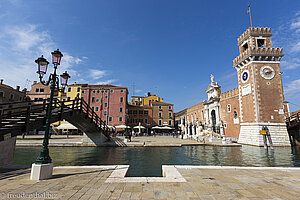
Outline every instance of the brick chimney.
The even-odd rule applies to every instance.
[[[33,85],[37,84],[37,81],[33,81]]]
[[[20,86],[16,86],[16,90],[19,91],[20,90]]]
[[[0,80],[0,85],[4,84],[3,83],[3,79]]]

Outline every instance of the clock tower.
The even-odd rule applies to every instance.
[[[240,126],[239,143],[252,145],[263,146],[263,137],[259,133],[263,126],[268,126],[274,146],[289,146],[290,144],[285,121],[283,107],[284,96],[280,65],[280,59],[284,56],[282,48],[276,48],[272,47],[271,35],[271,29],[269,28],[257,27],[259,28],[250,27],[238,38],[239,54],[233,61],[233,67],[237,70],[238,82],[240,113]]]

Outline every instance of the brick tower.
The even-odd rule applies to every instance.
[[[282,48],[272,48],[271,36],[272,36],[270,28],[259,28],[249,27],[238,39],[238,43],[240,55],[233,60],[233,66],[237,71],[238,76],[240,115],[240,126],[239,143],[261,146],[263,145],[263,136],[258,134],[263,125],[268,125],[274,146],[289,146],[290,144],[284,117],[283,105],[284,97],[281,73],[280,64],[280,60],[283,56],[283,52]]]

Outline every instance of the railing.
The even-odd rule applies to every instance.
[[[299,124],[300,126],[300,117],[299,113],[295,113],[290,116],[286,118],[286,122],[288,126],[292,126],[297,125]]]
[[[27,130],[27,126],[30,120],[30,117],[36,115],[34,116],[40,115],[40,117],[45,117],[49,104],[49,99],[43,99],[45,100],[32,101],[28,101],[12,103],[0,104],[0,128],[8,125],[12,125],[12,127],[15,122],[13,120],[9,121],[5,121],[5,123],[3,123],[5,119],[17,118],[22,120],[17,121],[19,123],[23,123]],[[69,112],[73,113],[74,110],[79,111],[85,114],[87,119],[88,117],[91,121],[91,123],[94,123],[96,127],[102,130],[104,135],[108,137],[108,133],[109,129],[107,125],[101,119],[91,108],[84,100],[83,98],[79,99],[70,100],[64,101],[58,100],[60,99],[54,98],[52,106],[52,114],[59,114],[59,120],[61,120],[63,114]]]

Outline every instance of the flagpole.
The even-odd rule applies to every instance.
[[[248,2],[249,12],[250,17],[251,27],[253,27],[252,19],[250,7],[250,4]]]

